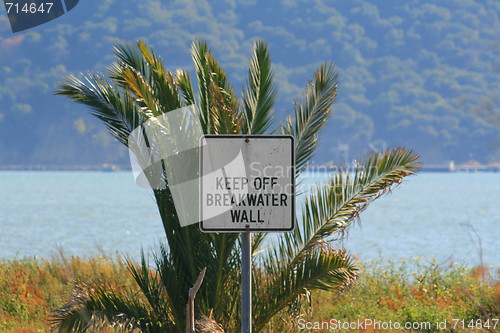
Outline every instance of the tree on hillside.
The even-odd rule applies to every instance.
[[[322,64],[306,88],[303,96],[296,101],[293,112],[280,123],[275,120],[274,107],[277,88],[273,82],[273,71],[267,46],[262,40],[255,43],[248,71],[248,79],[241,98],[237,97],[224,72],[204,41],[194,41],[192,48],[192,57],[196,70],[197,92],[193,86],[190,75],[182,69],[173,73],[165,69],[162,59],[141,41],[136,45],[118,45],[115,49],[117,61],[109,67],[108,76],[96,73],[84,74],[81,79],[73,76],[59,86],[57,94],[67,96],[76,102],[89,106],[93,115],[102,120],[116,139],[125,145],[131,132],[149,119],[184,106],[196,105],[205,134],[255,134],[278,133],[293,135],[295,139],[297,177],[304,171],[316,148],[318,135],[328,118],[337,92],[337,77],[333,64]],[[79,286],[68,304],[55,311],[51,318],[57,332],[93,332],[99,327],[111,326],[146,332],[183,332],[185,328],[185,310],[189,289],[194,283],[203,267],[207,267],[205,279],[196,299],[197,314],[212,317],[227,333],[240,330],[240,246],[238,234],[206,234],[199,231],[198,225],[180,226],[170,189],[153,189],[165,232],[166,243],[155,257],[153,270],[144,258],[140,264],[129,262],[128,267],[142,293],[119,291],[112,287],[95,284]],[[417,156],[413,152],[398,148],[369,156],[356,172],[340,172],[333,174],[327,185],[306,196],[293,233],[279,234],[272,248],[264,246],[268,233],[254,233],[253,244],[253,324],[256,332],[264,330],[277,321],[282,313],[305,305],[310,291],[317,289],[339,291],[351,284],[357,276],[357,268],[348,253],[334,247],[334,242],[370,202],[385,193],[418,168]]]

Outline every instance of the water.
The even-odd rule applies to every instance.
[[[57,247],[61,247],[65,252],[84,256],[100,254],[101,250],[109,254],[116,252],[122,254],[127,253],[135,257],[141,250],[142,245],[146,250],[156,244],[164,234],[160,218],[151,191],[135,186],[132,174],[128,172],[110,173],[102,172],[0,172],[0,257],[7,258],[30,256],[48,257],[56,253]]]
[[[57,252],[58,246],[67,253],[83,256],[99,255],[101,251],[109,254],[118,253],[138,257],[142,248],[152,250],[163,238],[163,227],[151,192],[136,186],[130,172],[107,173],[103,172],[0,172],[0,257],[9,259],[28,256],[49,257]],[[480,261],[479,249],[482,248],[484,263],[500,267],[500,174],[490,173],[446,173],[440,174],[424,173],[409,178],[394,192],[374,202],[361,216],[361,224],[351,228],[344,247],[361,259],[389,258],[404,259],[417,257],[433,258],[441,262],[461,262],[476,266]],[[310,182],[316,179],[308,177],[306,181]]]
[[[429,260],[433,258],[439,262],[459,262],[475,265],[481,263],[481,250],[484,263],[500,267],[500,173],[422,173],[415,176],[405,178],[404,183],[390,194],[376,200],[361,214],[361,223],[353,225],[344,244],[345,248],[362,259],[391,258],[405,259],[418,257]],[[317,182],[325,177],[314,177]]]

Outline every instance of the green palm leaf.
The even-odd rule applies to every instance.
[[[92,114],[104,122],[110,132],[117,140],[125,145],[128,145],[128,138],[131,132],[142,123],[144,117],[138,108],[132,95],[125,91],[120,90],[116,85],[111,85],[102,74],[90,74],[83,75],[83,81],[71,75],[65,83],[60,84],[55,94],[67,96],[71,99],[76,102],[90,107]]]
[[[161,283],[158,271],[152,271],[147,264],[144,254],[142,254],[141,265],[136,265],[128,259],[127,266],[132,276],[137,283],[153,312],[159,317],[165,318],[165,322],[176,323],[176,318],[181,318],[183,317],[171,312],[175,309],[171,304],[171,299],[167,293],[165,293],[165,289]]]
[[[264,281],[255,282],[257,289],[254,299],[267,299],[255,305],[255,310],[259,314],[257,317],[262,327],[275,315],[300,295],[305,293],[307,288],[316,289],[329,289],[342,288],[354,280],[356,270],[345,253],[336,251],[330,248],[331,241],[342,237],[342,233],[349,225],[371,201],[390,191],[392,186],[400,183],[403,178],[413,174],[419,166],[417,162],[418,156],[411,152],[400,148],[369,156],[363,167],[358,168],[352,176],[348,171],[334,174],[329,182],[307,198],[301,210],[302,214],[293,233],[284,233],[268,255],[264,254],[259,267],[264,273]],[[273,299],[276,304],[270,306]]]
[[[52,324],[57,326],[57,331],[63,333],[95,332],[105,328],[113,328],[128,332],[172,332],[172,328],[164,318],[159,318],[142,302],[138,300],[136,296],[130,293],[120,292],[112,287],[94,283],[94,284],[78,284],[73,292],[73,294],[71,302],[53,312],[49,320]]]
[[[274,114],[273,109],[276,99],[276,94],[277,90],[275,84],[273,83],[274,75],[271,65],[271,61],[268,49],[266,43],[259,39],[254,45],[253,54],[250,63],[248,73],[248,81],[244,91],[243,100],[245,114],[246,118],[243,127],[243,132],[250,134],[261,134],[266,132],[272,124]]]
[[[418,156],[411,151],[407,151],[401,148],[397,148],[381,153],[373,154],[367,158],[366,162],[352,174],[348,170],[334,174],[327,185],[318,189],[315,194],[308,197],[302,209],[302,225],[292,233],[283,235],[298,247],[294,250],[299,256],[320,243],[325,241],[339,232],[343,232],[349,225],[367,206],[370,202],[391,190],[392,186],[400,184],[403,178],[414,174],[419,167]]]
[[[302,254],[300,260],[289,262],[282,262],[281,247],[286,245],[282,244],[277,248],[281,250],[274,250],[264,263],[254,270],[254,325],[257,332],[261,330],[282,310],[290,306],[302,296],[307,294],[309,290],[319,289],[333,291],[338,291],[352,283],[356,276],[357,270],[350,258],[342,251],[335,250],[326,245],[322,247],[317,247]]]
[[[182,93],[184,100],[185,105],[194,105],[196,104],[195,95],[190,78],[189,73],[179,68],[176,72],[176,83]]]
[[[151,111],[152,116],[157,116],[163,113],[180,108],[181,104],[180,97],[171,72],[165,70],[164,64],[161,58],[148,48],[144,42],[140,41],[137,44],[137,50],[133,49],[129,46],[119,46],[115,47],[115,53],[120,62],[112,64],[109,69],[111,78],[120,84],[125,90],[133,92],[141,106],[147,110]]]
[[[303,171],[312,157],[318,143],[318,136],[320,131],[324,126],[330,113],[330,108],[337,93],[338,82],[337,81],[337,75],[333,64],[322,64],[319,69],[315,74],[314,81],[308,84],[303,98],[295,103],[293,118],[289,116],[286,121],[281,127],[281,133],[295,136],[296,170],[297,175]]]
[[[234,90],[227,79],[226,73],[222,69],[213,57],[209,48],[206,42],[196,40],[192,46],[192,57],[195,67],[197,75],[199,93],[198,104],[200,112],[202,125],[205,134],[235,134],[241,132],[241,122],[239,114],[239,110],[238,101],[234,93]]]

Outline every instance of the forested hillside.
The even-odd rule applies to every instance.
[[[389,146],[402,145],[415,149],[427,163],[442,163],[453,159],[458,163],[474,160],[484,163],[500,162],[500,2],[495,0],[387,1],[295,1],[291,0],[273,1],[143,0],[139,1],[97,0],[82,0],[71,12],[45,25],[13,35],[2,4],[0,20],[0,165],[87,165],[107,163],[127,164],[127,152],[108,135],[104,127],[91,117],[84,108],[53,94],[55,83],[70,74],[88,70],[104,70],[111,60],[113,42],[141,39],[152,45],[171,69],[180,67],[193,71],[188,49],[194,37],[207,40],[239,92],[242,86],[253,40],[260,37],[269,42],[279,86],[279,112],[291,112],[293,103],[321,61],[335,61],[340,75],[340,87],[332,118],[322,138],[316,162],[355,156],[360,153]]]

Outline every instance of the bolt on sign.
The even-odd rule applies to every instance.
[[[295,199],[294,140],[292,136],[236,135],[207,135],[201,138],[200,147],[200,219],[200,229],[204,232],[239,232],[250,231],[254,232],[293,231],[295,222]]]

